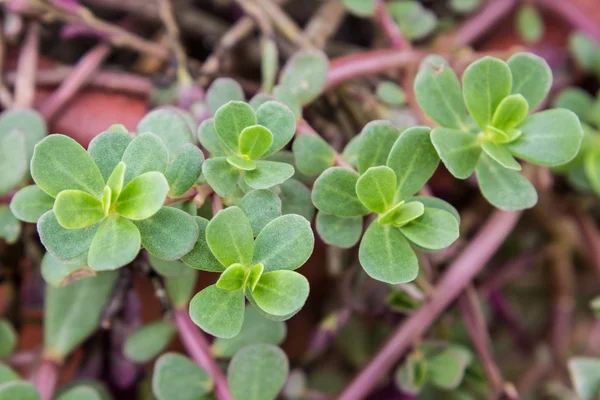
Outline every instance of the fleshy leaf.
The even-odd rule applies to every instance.
[[[28,168],[27,152],[24,133],[17,130],[12,130],[0,136],[0,194],[8,192],[19,184],[26,176]]]
[[[184,264],[178,261],[163,260],[150,254],[148,258],[149,263],[153,270],[163,277],[178,276],[183,274],[190,269]]]
[[[358,197],[365,206],[372,211],[379,213],[383,213],[389,209],[393,204],[396,188],[396,176],[394,172],[391,168],[384,166],[370,167],[364,174],[359,177],[356,186],[356,193]]]
[[[341,2],[351,13],[356,15],[360,17],[368,17],[373,15],[375,11],[375,0],[341,0]]]
[[[306,278],[300,274],[294,271],[284,270],[265,272],[260,278],[256,286],[252,291],[252,297],[263,311],[271,315],[278,316],[284,316],[293,313],[302,308],[309,294],[309,284]]]
[[[242,131],[247,127],[252,126],[257,124],[257,120],[253,109],[246,103],[238,101],[232,101],[220,107],[214,116],[214,126],[219,137],[228,148],[236,153],[239,149],[239,138]]]
[[[87,252],[94,236],[100,225],[99,223],[93,225],[82,229],[67,229],[62,227],[56,218],[53,211],[48,211],[40,217],[37,223],[37,227],[41,242],[52,255],[61,260],[68,260],[81,255]]]
[[[286,65],[281,72],[279,84],[296,97],[300,105],[306,105],[319,96],[322,91],[326,81],[329,66],[329,62],[326,56],[323,52],[316,50],[303,50],[298,52],[288,60]]]
[[[169,190],[169,185],[166,178],[162,173],[155,171],[151,171],[140,175],[131,180],[123,189],[116,203],[116,212],[129,219],[136,220],[142,220],[150,217],[156,213],[162,206]]]
[[[453,129],[436,128],[431,131],[431,141],[441,159],[446,167],[456,178],[465,179],[469,177],[474,171],[482,151],[478,138],[474,134]]]
[[[105,191],[107,186],[110,190],[110,205],[114,204],[123,190],[125,173],[126,166],[123,162],[119,162],[114,169],[107,180],[105,188]]]
[[[194,134],[184,115],[184,111],[173,107],[169,106],[155,109],[144,116],[139,122],[136,129],[138,133],[150,132],[160,137],[168,150],[171,157],[178,151],[181,146],[189,143],[194,144],[195,140]]]
[[[11,381],[0,385],[0,400],[41,400],[38,392],[33,384],[23,381]]]
[[[294,179],[290,179],[277,187],[279,191],[278,195],[282,203],[282,214],[286,215],[289,214],[297,214],[302,216],[308,220],[311,221],[314,215],[315,211],[311,198],[311,191],[302,183]]]
[[[87,227],[96,223],[103,219],[105,215],[101,201],[86,192],[78,190],[64,190],[57,195],[53,210],[58,221],[64,228],[71,229],[75,229]]]
[[[217,288],[224,290],[232,291],[241,289],[243,285],[245,276],[245,267],[241,264],[237,263],[229,266],[226,270],[222,272],[219,278],[216,283]]]
[[[84,191],[98,198],[102,196],[104,186],[104,180],[98,168],[88,153],[74,140],[64,135],[50,135],[36,145],[31,163],[31,173],[34,180],[44,191],[54,197],[64,190],[71,189]]]
[[[408,239],[419,246],[426,249],[435,250],[443,249],[453,243],[459,237],[459,229],[457,220],[449,213],[443,210],[432,208],[425,208],[424,213],[419,217],[404,225],[399,228],[402,233]]]
[[[289,363],[285,354],[282,350],[275,346],[268,344],[255,344],[244,348],[237,353],[233,358],[228,368],[227,375],[227,379],[234,400],[275,400],[285,383],[289,370]]]
[[[318,136],[303,134],[298,137],[294,142],[292,148],[294,153],[296,164],[296,168],[306,175],[312,176],[320,174],[326,169],[330,167],[334,164],[335,155],[328,143]]]
[[[600,193],[600,151],[594,151],[587,156],[584,161],[584,168],[585,174],[589,183],[596,193]]]
[[[536,7],[530,4],[524,4],[518,11],[516,20],[519,33],[525,42],[532,44],[539,42],[544,34],[544,23],[541,14]]]
[[[255,189],[266,189],[284,182],[294,175],[294,168],[289,164],[271,161],[260,160],[256,162],[256,169],[244,172],[244,180],[249,186]]]
[[[545,59],[534,54],[530,53],[516,53],[506,62],[511,70],[513,80],[511,94],[520,94],[524,96],[528,103],[530,110],[534,110],[549,93],[552,83],[552,71]]]
[[[529,108],[527,100],[521,94],[513,94],[503,99],[498,106],[493,116],[492,125],[496,128],[503,130],[508,130],[514,128],[522,122],[529,112]]]
[[[390,221],[393,225],[397,227],[401,227],[415,220],[423,215],[425,211],[425,208],[423,204],[417,201],[411,201],[402,205],[394,214],[390,215],[391,219]],[[379,223],[386,223],[384,217],[387,217],[387,214],[379,219]]]
[[[503,99],[511,94],[512,84],[512,79],[511,70],[504,61],[488,56],[480,59],[471,64],[465,71],[463,77],[463,94],[466,106],[472,117],[477,123],[482,130],[485,130],[492,120],[495,110]]]
[[[211,158],[205,161],[203,165],[203,173],[208,183],[219,196],[223,197],[227,197],[235,190],[240,174],[240,170],[228,162],[226,157],[219,157],[215,158]]]
[[[156,361],[152,378],[152,391],[157,400],[196,400],[209,393],[212,389],[214,385],[213,380],[207,372],[188,358],[178,353],[166,353]]]
[[[312,199],[315,206],[321,211],[338,216],[353,217],[365,215],[369,212],[360,201],[355,190],[358,177],[355,173],[340,167],[333,167],[328,169],[315,181],[312,193]]]
[[[306,262],[312,253],[314,246],[314,236],[309,221],[299,215],[289,214],[277,218],[268,223],[261,231],[257,237],[255,243],[253,262],[255,264],[262,263],[265,272],[280,270],[293,270],[298,268]]]
[[[15,381],[19,381],[20,379],[19,375],[12,369],[8,366],[0,362],[0,385],[1,385],[8,382]]]
[[[245,195],[239,204],[239,208],[246,214],[250,222],[254,236],[257,236],[262,229],[270,222],[282,214],[282,201],[272,192],[263,188],[263,190],[255,190]]]
[[[407,241],[399,230],[391,225],[384,225],[373,222],[366,231],[361,242],[359,249],[359,260],[365,272],[374,279],[393,284],[412,281],[416,278],[419,268],[417,256]]]
[[[563,164],[573,159],[579,151],[583,135],[583,130],[576,114],[571,111],[562,109],[553,109],[531,115],[518,127],[523,133],[518,139],[508,144],[508,148],[515,156],[537,165],[552,166]]]
[[[171,324],[165,321],[158,321],[141,326],[130,335],[127,338],[124,345],[124,354],[128,359],[138,363],[147,362],[154,358],[168,346],[175,334],[175,329]]]
[[[355,245],[361,237],[363,224],[362,217],[341,217],[319,211],[317,214],[316,223],[316,230],[323,241],[327,244],[343,248],[349,248]]]
[[[263,157],[266,157],[280,150],[291,140],[295,133],[296,129],[296,118],[293,112],[285,105],[277,101],[268,101],[258,107],[256,111],[257,123],[269,129],[273,136],[273,142]]]
[[[88,152],[98,167],[104,180],[107,180],[117,165],[121,160],[126,149],[132,140],[131,136],[125,133],[119,133],[107,131],[100,134],[91,141],[88,147]]]
[[[244,292],[242,289],[234,291],[222,290],[215,285],[211,285],[201,291],[194,296],[190,303],[189,310],[190,316],[193,322],[206,332],[214,336],[222,338],[231,338],[236,336],[240,332],[244,317]]]
[[[181,196],[191,189],[199,177],[202,171],[202,164],[204,160],[204,156],[202,152],[199,148],[192,144],[185,144],[176,151],[173,159],[168,166],[166,170],[165,175],[170,188],[169,193],[169,197],[174,198]]]
[[[198,272],[188,267],[184,272],[176,276],[167,277],[165,281],[165,287],[170,301],[174,308],[187,308],[189,302],[195,290],[195,286],[197,279]]]
[[[568,367],[575,391],[581,400],[594,400],[600,392],[600,359],[588,357],[576,357],[569,360]]]
[[[576,32],[571,36],[569,45],[571,52],[579,65],[586,71],[598,74],[600,73],[600,49],[594,39],[584,32]]]
[[[386,81],[381,83],[377,86],[376,93],[377,97],[382,101],[390,105],[397,106],[402,105],[406,103],[406,95],[403,89],[398,85],[390,81]]]
[[[86,260],[75,260],[67,262],[63,262],[57,259],[49,253],[46,253],[42,259],[41,268],[41,273],[45,281],[50,285],[54,287],[61,287],[71,282],[82,278],[96,275],[95,272],[86,266]]]
[[[26,160],[29,161],[32,157],[35,145],[46,136],[47,132],[46,122],[43,116],[37,111],[32,109],[11,108],[4,111],[0,114],[0,138],[12,131],[18,131],[24,136],[26,155]]]
[[[14,328],[10,322],[4,318],[0,318],[0,358],[6,358],[12,354],[16,346],[17,340],[17,336],[16,332]]]
[[[157,257],[167,260],[175,260],[180,258],[191,251],[198,239],[199,231],[198,226],[192,216],[181,210],[171,207],[162,207],[158,212],[151,217],[144,220],[134,221],[134,223],[140,231],[142,246],[148,250],[148,252]]]
[[[395,172],[397,181],[395,200],[397,201],[404,200],[419,191],[431,177],[437,168],[439,162],[439,158],[434,147],[431,142],[430,133],[430,129],[425,127],[414,127],[406,130],[397,140],[389,154],[387,161],[387,165]]]
[[[54,199],[45,192],[37,185],[30,185],[19,190],[13,197],[10,203],[10,209],[16,218],[25,222],[36,223],[41,216],[46,212],[52,209],[54,204]]]
[[[12,214],[8,206],[4,205],[0,205],[0,238],[4,238],[9,244],[15,243],[18,239],[21,232],[21,224],[19,220]]]
[[[480,189],[484,197],[493,205],[504,210],[517,210],[531,208],[537,203],[538,196],[536,191],[532,184],[524,177],[519,172],[505,168],[485,154],[482,154],[476,168],[476,174]]]
[[[240,84],[233,79],[229,78],[217,78],[210,86],[206,93],[206,102],[209,108],[210,114],[214,116],[219,108],[231,101],[244,101],[245,98],[243,90]]]
[[[122,160],[126,166],[124,184],[126,185],[134,178],[144,173],[154,171],[164,173],[168,165],[169,155],[167,148],[160,137],[152,133],[141,133],[133,139],[124,152]]]
[[[414,395],[418,394],[427,382],[428,378],[427,370],[429,365],[420,353],[412,353],[414,354],[409,354],[404,362],[398,369],[395,375],[395,381],[397,386],[403,391]]]
[[[185,264],[193,268],[213,272],[222,272],[225,268],[214,256],[208,246],[206,239],[206,229],[210,221],[200,217],[194,217],[199,230],[199,236],[192,250],[180,258]]]
[[[510,169],[518,171],[522,170],[521,166],[514,158],[508,150],[505,145],[485,140],[482,143],[482,148],[486,154],[492,158],[504,167]]]
[[[465,349],[459,346],[452,345],[448,346],[429,360],[429,369],[428,373],[431,381],[434,385],[447,390],[452,390],[457,388],[461,383],[465,375],[466,370],[472,359],[471,354]]]
[[[406,0],[393,2],[387,5],[388,12],[395,20],[405,37],[409,39],[420,39],[430,34],[437,27],[437,17],[433,12],[424,7],[420,2],[413,0]]]
[[[238,169],[246,171],[250,171],[256,169],[256,161],[248,159],[245,159],[237,155],[231,155],[227,157],[227,162]]]
[[[56,400],[104,400],[100,393],[92,386],[84,385],[79,385],[60,393]]]
[[[572,111],[577,114],[581,121],[590,124],[595,123],[596,119],[594,115],[594,105],[595,99],[585,90],[578,88],[568,88],[561,92],[554,102],[554,106],[557,108],[564,108]]]
[[[358,146],[358,171],[362,174],[371,167],[386,165],[390,152],[401,132],[388,121],[377,120],[368,123],[363,129],[360,134],[360,143]]]
[[[218,212],[216,216],[210,221],[206,229],[206,239],[209,247],[214,255],[223,265],[227,267],[235,263],[240,263],[244,265],[249,265],[252,260],[254,252],[254,238],[249,220],[240,208],[234,206],[225,209]]]
[[[245,155],[252,160],[258,159],[263,156],[273,143],[273,136],[270,130],[260,125],[255,125],[244,128],[239,137],[239,149],[241,154]]]
[[[202,146],[210,152],[212,157],[218,157],[225,156],[235,153],[227,147],[219,137],[216,131],[214,124],[214,120],[211,118],[206,120],[201,123],[198,129],[198,138]]]
[[[109,216],[102,222],[91,243],[88,256],[88,265],[93,269],[98,271],[115,269],[125,265],[133,261],[139,252],[141,241],[140,232],[136,226],[126,218],[119,216]]]

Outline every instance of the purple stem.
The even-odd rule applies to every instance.
[[[471,44],[481,36],[493,28],[495,24],[505,16],[510,13],[516,4],[518,0],[490,0],[483,9],[463,23],[454,35],[454,43],[459,46],[463,46]]]
[[[204,368],[213,379],[215,383],[215,394],[218,400],[231,400],[233,399],[230,393],[225,376],[210,354],[210,346],[207,340],[195,324],[190,319],[187,307],[175,309],[175,319],[179,334],[182,341],[188,352],[197,364]]]
[[[35,94],[35,79],[38,61],[39,51],[39,25],[35,22],[31,22],[24,42],[22,46],[20,55],[18,61],[17,70],[18,72],[15,81],[15,97],[13,107],[18,108],[29,108],[33,106]]]
[[[585,32],[592,37],[593,37],[596,42],[600,44],[600,27],[597,22],[592,19],[571,1],[559,0],[534,0],[539,4],[548,8],[569,22],[574,27],[577,29]]]
[[[499,290],[495,289],[489,292],[489,300],[495,312],[508,326],[514,339],[521,350],[528,351],[532,348],[532,342],[528,335],[520,326],[517,315],[511,306],[507,301]]]
[[[375,16],[390,41],[392,48],[398,50],[411,48],[410,42],[408,42],[399,28],[398,25],[387,11],[384,0],[377,0]]]
[[[38,391],[40,396],[40,400],[52,400],[53,395],[56,388],[59,375],[59,366],[55,361],[48,359],[42,359],[38,368],[31,379],[32,382]]]
[[[338,400],[354,400],[364,398],[377,385],[379,378],[391,368],[411,345],[413,340],[423,335],[441,312],[450,305],[487,263],[506,239],[519,219],[521,212],[508,212],[499,210],[494,212],[470,243],[449,267],[436,287],[433,297],[399,326],[388,341],[379,351],[366,367],[345,389]]]

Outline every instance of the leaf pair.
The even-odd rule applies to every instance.
[[[206,161],[203,168],[204,176],[216,193],[223,197],[230,195],[235,189],[242,173],[246,185],[256,189],[265,189],[284,182],[294,174],[294,169],[290,165],[261,159],[281,150],[291,139],[295,132],[295,118],[292,112],[284,105],[275,101],[269,101],[261,105],[255,112],[249,104],[238,101],[232,101],[220,107],[215,114],[214,119],[207,120],[200,126],[198,134],[201,144],[212,153],[213,157]]]
[[[575,157],[580,147],[583,133],[579,121],[571,111],[560,109],[541,112],[528,116],[529,111],[535,109],[546,96],[551,86],[552,76],[550,68],[542,58],[526,53],[520,53],[511,57],[507,63],[491,57],[485,57],[471,64],[463,74],[462,97],[460,84],[455,74],[446,62],[438,56],[431,56],[425,59],[415,81],[415,91],[420,107],[442,127],[433,129],[431,139],[438,154],[450,172],[457,178],[464,179],[476,172],[481,191],[486,199],[499,208],[510,210],[532,207],[537,201],[537,195],[532,185],[518,173],[521,167],[514,157],[539,165],[554,166],[566,163]],[[477,126],[473,126],[468,114]]]
[[[308,221],[297,215],[286,215],[273,219],[260,232],[255,240],[249,219],[240,208],[234,206],[221,211],[206,226],[206,242],[212,254],[219,264],[208,267],[221,273],[219,280],[196,295],[190,303],[190,315],[193,321],[204,330],[218,337],[229,338],[236,336],[241,330],[244,318],[244,300],[245,296],[265,315],[276,320],[287,320],[302,307],[308,295],[308,281],[301,275],[293,271],[302,265],[311,254],[314,246],[314,238]]]

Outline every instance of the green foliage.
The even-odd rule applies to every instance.
[[[165,172],[165,176],[168,182],[170,189],[168,195],[172,198],[176,198],[185,194],[190,189],[191,189],[198,179],[201,173],[204,160],[204,155],[194,144],[185,144],[179,148],[175,154],[173,159],[168,166]]]
[[[362,217],[341,217],[320,211],[317,213],[316,224],[316,230],[323,241],[327,244],[343,248],[349,248],[354,246],[360,239],[362,233],[363,223]]]
[[[203,270],[214,272],[222,272],[225,268],[215,257],[209,248],[206,238],[206,231],[209,221],[200,217],[194,217],[199,232],[198,239],[191,251],[184,255],[181,259],[185,264],[193,268]]]
[[[0,363],[0,385],[1,385],[7,382],[16,381],[20,379],[19,375],[12,369],[8,366],[2,363]]]
[[[88,276],[94,276],[95,272],[85,266],[85,259],[77,259],[67,262],[60,261],[49,253],[46,253],[42,259],[41,272],[44,279],[48,284],[54,287],[61,287],[72,281]]]
[[[0,205],[0,238],[4,238],[9,244],[15,243],[18,239],[21,231],[21,225],[18,219],[13,215],[8,207],[4,205]]]
[[[303,134],[296,139],[293,144],[293,150],[296,162],[296,168],[306,175],[311,176],[317,175],[321,173],[326,169],[334,165],[335,153],[328,143],[319,136]]]
[[[477,10],[482,4],[482,0],[450,0],[449,3],[450,8],[455,12],[461,14],[468,14],[473,12]]]
[[[578,397],[582,400],[594,400],[600,393],[600,359],[581,357],[577,357],[569,360],[568,366],[572,382]]]
[[[412,0],[391,1],[387,6],[388,11],[395,20],[405,37],[411,40],[415,40],[423,38],[433,32],[437,25],[437,17],[433,12],[425,8],[420,2]]]
[[[384,102],[390,105],[395,106],[400,106],[406,104],[406,95],[403,89],[398,85],[390,81],[386,81],[379,84],[376,89],[376,94],[379,99]]]
[[[518,32],[524,41],[531,44],[539,42],[544,33],[544,23],[541,15],[538,9],[530,4],[525,4],[519,8],[516,19]]]
[[[126,357],[135,362],[142,363],[149,361],[154,358],[164,350],[169,345],[175,334],[175,328],[169,322],[163,321],[156,321],[142,326],[135,330],[127,339],[124,346],[124,353]]]
[[[349,170],[339,167],[331,167],[319,176],[315,182],[312,193],[312,200],[316,208],[326,213],[344,217],[354,217],[366,215],[368,211],[358,198],[355,188],[359,177]]]
[[[60,394],[57,398],[57,400],[102,400],[101,396],[96,389],[90,386],[80,385],[66,391]]]
[[[242,349],[234,356],[227,370],[227,379],[234,400],[274,400],[282,388],[288,375],[289,369],[289,363],[285,354],[282,350],[275,346],[268,344],[253,344]]]
[[[25,187],[15,194],[12,199],[10,205],[10,209],[15,217],[25,222],[36,223],[41,216],[46,212],[52,209],[54,205],[54,198],[45,193],[38,185],[31,185]]]
[[[585,70],[586,72],[600,75],[600,46],[595,41],[595,40],[583,32],[577,32],[571,35],[569,42],[570,51],[581,68]]]
[[[282,69],[279,82],[279,88],[287,93],[301,106],[306,105],[316,98],[322,91],[326,82],[327,74],[329,66],[329,62],[326,56],[323,52],[316,50],[301,50],[294,54],[288,61],[285,67]],[[284,98],[280,99],[287,104]]]
[[[212,391],[214,385],[213,381],[206,371],[201,368],[188,358],[182,355],[175,353],[166,353],[157,360],[152,378],[152,391],[157,400],[196,400]]]
[[[180,148],[186,144],[195,144],[194,127],[189,125],[185,115],[186,111],[172,107],[161,107],[150,112],[141,119],[137,126],[137,132],[140,133],[150,132],[160,137],[167,148],[171,157],[180,151]]]
[[[4,318],[0,318],[0,358],[6,358],[11,355],[14,350],[16,346],[17,341],[17,337],[16,332],[10,322]]]
[[[183,272],[176,276],[167,277],[165,284],[167,294],[174,308],[186,308],[193,294],[198,274],[197,271],[188,268]]]
[[[217,78],[210,86],[206,93],[206,102],[208,106],[210,114],[214,116],[220,107],[231,101],[244,101],[245,97],[241,85],[231,78]]]
[[[11,381],[0,385],[0,400],[13,400],[17,399],[22,400],[40,400],[39,394],[34,386],[30,383],[22,381]]]
[[[261,189],[263,190],[254,190],[245,195],[239,204],[239,207],[249,219],[252,230],[254,236],[257,236],[262,229],[270,222],[274,219],[282,215],[282,203],[279,197],[269,190]]]
[[[360,17],[368,17],[373,15],[375,11],[376,4],[375,0],[341,0],[341,2],[348,11]]]

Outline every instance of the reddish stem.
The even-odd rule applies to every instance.
[[[182,341],[188,352],[197,364],[204,368],[213,379],[215,384],[215,395],[220,400],[232,400],[225,376],[210,354],[210,346],[207,340],[202,333],[192,321],[189,316],[187,307],[175,309],[175,318],[179,334]]]
[[[571,1],[557,0],[534,0],[539,4],[553,11],[558,15],[568,21],[571,25],[579,30],[586,32],[589,35],[598,43],[600,43],[600,27],[597,22],[592,19]]]
[[[399,326],[388,341],[379,351],[366,367],[345,389],[338,400],[353,400],[365,398],[378,382],[380,377],[390,369],[410,346],[413,340],[423,335],[442,311],[450,305],[492,257],[510,233],[520,217],[521,212],[508,212],[497,210],[488,220],[469,244],[449,267],[436,287],[433,297]]]
[[[410,42],[407,41],[402,32],[401,32],[397,23],[387,11],[384,0],[377,0],[376,7],[375,16],[390,41],[391,47],[398,50],[403,49],[410,49],[411,47]]]
[[[518,0],[490,0],[487,4],[481,11],[471,17],[465,22],[461,26],[454,35],[454,43],[459,46],[463,46],[471,44],[481,36],[493,28],[498,21],[510,13],[516,4]]]
[[[22,46],[20,55],[18,61],[17,69],[18,73],[15,80],[15,97],[13,107],[18,108],[29,108],[33,105],[35,93],[35,79],[38,61],[39,51],[39,27],[36,22],[32,22],[29,27],[25,40]]]
[[[40,400],[51,400],[55,391],[59,375],[59,364],[52,360],[43,358],[38,368],[31,379],[32,383],[37,389],[40,396]]]
[[[213,216],[214,216],[220,211],[223,209],[223,205],[221,197],[216,193],[213,193],[212,198],[212,208]]]
[[[111,49],[108,44],[99,44],[81,58],[71,72],[60,85],[44,103],[40,108],[40,111],[47,121],[51,120],[74,95],[80,90],[109,54]]]

